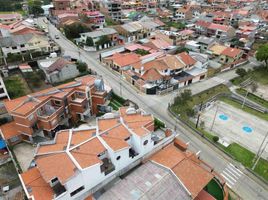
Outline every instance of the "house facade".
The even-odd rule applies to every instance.
[[[79,72],[75,63],[69,61],[63,58],[53,58],[49,59],[41,60],[38,61],[38,65],[41,70],[43,70],[46,75],[46,80],[51,83],[55,83],[60,82],[73,78],[77,77],[79,74]]]
[[[104,105],[111,89],[100,79],[94,76],[83,76],[85,77],[78,78],[73,82],[48,89],[12,100],[4,102],[6,108],[8,112],[12,117],[13,121],[5,125],[1,126],[1,134],[10,145],[20,142],[22,140],[32,142],[35,136],[48,137],[53,138],[55,134],[60,127],[68,127],[70,123],[76,123],[85,120],[98,113],[100,109],[100,106]]]
[[[42,52],[46,53],[58,51],[60,50],[59,46],[49,40],[46,36],[34,34],[25,34],[23,35],[17,35],[6,37],[0,38],[0,46],[4,56],[7,57],[9,53],[10,54],[18,54],[30,52]]]
[[[175,135],[170,129],[159,129],[157,133],[154,130],[154,119],[152,115],[146,113],[142,110],[138,110],[124,107],[119,109],[119,113],[108,113],[96,120],[96,126],[89,126],[87,127],[61,131],[56,134],[54,141],[47,143],[40,143],[37,148],[35,155],[35,167],[21,174],[20,177],[25,192],[28,198],[37,199],[41,195],[46,199],[68,200],[75,199],[84,199],[92,197],[94,192],[117,176],[121,175],[130,169],[138,165],[145,157],[153,153],[154,150],[159,149],[166,143],[172,141]],[[38,178],[42,183],[39,188],[35,187],[35,182]],[[28,177],[33,181],[28,181]]]

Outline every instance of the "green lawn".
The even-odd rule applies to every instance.
[[[114,93],[112,93],[112,94],[111,98],[112,97],[110,102],[109,105],[110,106],[115,110],[119,110],[120,107],[122,107],[126,100],[123,98]]]
[[[223,200],[223,193],[222,189],[217,183],[214,179],[212,179],[205,188],[206,191],[218,200]]]
[[[266,67],[260,67],[256,68],[248,73],[245,77],[241,78],[243,77],[237,77],[231,80],[231,81],[234,85],[238,85],[242,82],[249,78],[253,78],[251,79],[261,84],[266,85],[268,84],[268,68]]]
[[[256,96],[258,95],[254,95],[254,94],[249,92],[247,96],[247,98],[254,102],[259,104],[267,108],[268,108],[268,101],[264,100],[266,99],[261,99],[263,98]],[[244,96],[245,96],[247,92],[246,90],[242,88],[238,88],[237,90],[236,88],[236,92],[241,95]]]
[[[224,148],[226,152],[227,152],[233,156],[237,161],[241,163],[245,166],[249,168],[251,168],[253,165],[253,161],[255,154],[247,149],[236,143],[233,143],[226,148]],[[264,160],[265,159],[260,159],[254,171],[268,181],[268,161]]]
[[[29,93],[30,93],[29,89],[26,84],[20,76],[16,75],[17,76],[11,76],[7,78],[4,79],[4,82],[8,93],[11,99],[23,96]]]
[[[221,98],[220,99],[220,100],[230,105],[239,109],[241,109],[250,114],[254,115],[260,118],[268,121],[268,115],[267,113],[263,113],[255,110],[246,106],[245,105],[243,109],[242,109],[242,105],[239,103],[228,98],[223,97]]]
[[[185,24],[184,24],[180,22],[175,22],[169,21],[164,23],[169,27],[172,27],[177,29],[181,29],[185,28]]]

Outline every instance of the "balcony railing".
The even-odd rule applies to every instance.
[[[57,115],[58,115],[64,111],[64,107],[62,106],[58,107],[60,106],[48,106],[50,107],[46,107],[45,110],[41,110],[43,111],[39,110],[37,113],[38,117],[42,119],[47,119],[52,118]]]

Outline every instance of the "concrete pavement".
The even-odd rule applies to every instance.
[[[149,113],[151,113],[165,122],[168,126],[172,128],[176,126],[179,134],[180,132],[180,138],[186,142],[190,142],[191,150],[197,151],[201,150],[201,157],[212,166],[215,167],[215,170],[220,173],[224,171],[233,161],[216,148],[209,145],[200,137],[195,135],[189,130],[183,126],[179,121],[175,121],[169,114],[167,110],[168,104],[175,93],[173,93],[163,96],[150,96],[139,93],[130,85],[126,81],[122,80],[122,95],[123,97],[134,101],[143,109]],[[69,55],[78,58],[87,63],[89,67],[93,69],[107,81],[117,94],[120,90],[119,75],[114,73],[100,64],[96,59],[87,52],[80,50],[72,43],[63,36],[54,26],[50,25],[49,29],[51,37],[55,39],[55,35],[59,35],[60,39],[55,40],[61,47],[65,55]],[[244,199],[254,200],[252,199],[264,200],[268,199],[268,194],[267,187],[263,186],[259,183],[250,178],[247,174],[248,172],[239,166],[243,174],[232,186],[232,189]],[[209,88],[213,84],[218,84],[221,79],[225,81],[226,77],[233,77],[235,73],[227,71],[228,75],[220,75],[218,79],[208,79],[200,83],[189,86],[193,93],[198,93],[199,89]]]

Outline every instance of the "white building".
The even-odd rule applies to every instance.
[[[164,131],[161,129],[154,131],[154,118],[143,111],[132,108],[120,108],[119,114],[108,113],[102,117],[97,119],[97,125],[93,127],[86,127],[75,129],[59,131],[56,135],[54,141],[46,143],[40,144],[37,149],[35,156],[36,167],[35,167],[20,175],[21,182],[28,198],[37,199],[41,195],[51,199],[63,200],[74,199],[84,199],[102,187],[117,176],[121,175],[137,165],[146,157],[150,155],[155,151],[163,147],[163,145],[173,140],[175,135],[168,128]]]

